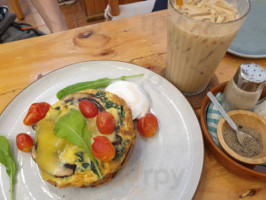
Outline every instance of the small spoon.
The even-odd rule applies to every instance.
[[[243,146],[243,142],[246,137],[252,137],[252,136],[242,131],[238,130],[238,129],[236,125],[233,121],[227,114],[221,105],[210,91],[209,93],[208,91],[207,95],[219,111],[221,114],[225,119],[231,127],[232,129],[236,131],[237,138],[240,144]]]

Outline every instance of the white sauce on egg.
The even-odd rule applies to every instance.
[[[138,119],[139,119],[144,116],[148,112],[149,108],[149,100],[147,95],[143,89],[141,88],[136,84],[132,82],[126,81],[116,81],[108,86],[105,90],[114,94],[115,94],[126,101],[127,105],[131,108],[132,112],[132,116],[133,120],[137,118]]]

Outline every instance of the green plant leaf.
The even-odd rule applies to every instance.
[[[14,185],[16,181],[15,177],[16,171],[16,165],[12,155],[10,151],[10,149],[9,142],[7,138],[3,136],[0,136],[0,163],[1,163],[6,167],[6,171],[7,173],[10,178],[10,186],[11,200],[13,199],[13,185]]]
[[[102,176],[95,159],[91,151],[91,147],[90,136],[87,126],[85,117],[77,110],[73,109],[67,114],[61,117],[55,125],[54,130],[55,135],[58,137],[65,139],[69,142],[73,144],[82,148],[94,164],[97,172],[97,175],[101,178],[103,177]]]
[[[124,80],[128,78],[143,76],[145,74],[137,74],[135,75],[127,76],[123,76],[116,78],[111,79],[109,78],[103,78],[92,81],[82,82],[77,83],[66,87],[57,92],[57,97],[58,99],[62,99],[64,96],[87,89],[91,89],[102,88],[107,87],[110,83],[111,81],[118,80]]]

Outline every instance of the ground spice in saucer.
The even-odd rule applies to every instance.
[[[249,127],[239,125],[239,130],[240,130],[249,134],[253,137],[250,138],[250,137],[245,138],[243,142],[243,146],[240,144],[237,138],[236,133],[231,127],[227,127],[223,133],[224,139],[227,145],[234,151],[238,154],[245,157],[254,157],[258,155],[262,152],[263,148],[263,144],[262,142],[261,135],[256,129]]]

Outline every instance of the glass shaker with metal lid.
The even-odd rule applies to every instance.
[[[224,99],[222,105],[227,112],[231,110],[251,110],[258,101],[261,95],[266,79],[266,72],[265,68],[257,64],[253,63],[243,63],[239,68],[234,76],[232,80],[230,80],[226,87],[224,91]]]

